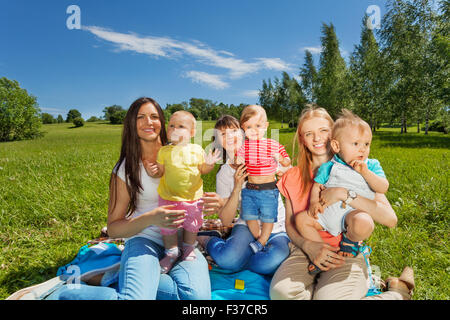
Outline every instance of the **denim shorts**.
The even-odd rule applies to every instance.
[[[245,221],[250,220],[259,220],[265,223],[272,223],[277,222],[278,210],[278,204],[279,190],[276,188],[268,190],[256,190],[244,188],[241,193],[241,205],[242,211],[239,216]]]

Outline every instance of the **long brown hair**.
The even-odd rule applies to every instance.
[[[299,117],[297,129],[294,139],[293,144],[293,151],[295,151],[295,145],[297,139],[299,150],[297,160],[297,166],[300,170],[302,176],[301,187],[301,196],[308,192],[313,183],[313,179],[311,177],[311,172],[312,154],[304,144],[302,140],[301,134],[301,130],[304,123],[308,120],[318,117],[323,118],[329,121],[330,125],[330,130],[333,126],[334,121],[328,113],[324,108],[320,107],[316,104],[308,104]]]
[[[161,125],[161,129],[159,137],[163,146],[168,143],[167,135],[165,125],[165,120],[163,111],[159,104],[154,99],[147,97],[141,97],[133,102],[129,108],[125,117],[124,120],[122,135],[122,141],[120,155],[111,175],[109,184],[110,190],[110,203],[111,207],[110,210],[113,210],[115,206],[117,197],[117,188],[115,174],[125,160],[125,176],[127,189],[130,197],[130,201],[127,212],[127,215],[131,214],[136,208],[137,195],[140,190],[143,190],[140,177],[140,162],[142,154],[140,139],[137,133],[137,116],[141,106],[147,103],[151,103],[156,109],[158,113]]]

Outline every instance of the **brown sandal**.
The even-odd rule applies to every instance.
[[[409,267],[405,267],[401,274],[399,278],[391,277],[386,279],[386,291],[392,291],[397,292],[401,294],[404,300],[411,300],[413,294],[413,290],[415,287],[414,278],[414,274],[413,269]]]

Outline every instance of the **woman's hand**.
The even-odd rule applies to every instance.
[[[242,186],[249,174],[246,172],[247,168],[244,164],[240,164],[237,168],[235,173],[234,176],[234,188],[238,188],[238,190],[242,190]]]
[[[218,213],[218,212],[222,207],[224,205],[224,201],[223,200],[217,193],[213,192],[205,192],[202,198],[201,199],[203,202],[203,212],[205,216],[209,216]]]
[[[322,184],[320,187],[319,199],[320,203],[322,206],[323,210],[327,207],[339,201],[345,201],[347,198],[347,189],[342,187],[335,187],[325,188]]]
[[[145,169],[148,175],[153,178],[157,176],[159,172],[157,164],[144,159],[143,162],[142,160]]]
[[[174,210],[175,205],[167,205],[163,206],[160,206],[145,214],[152,217],[152,222],[151,224],[159,227],[173,229],[177,229],[184,222],[184,218],[187,210]]]
[[[307,255],[311,262],[313,263],[323,271],[328,271],[328,270],[340,267],[344,264],[346,258],[336,253],[340,249],[337,247],[333,247],[327,243],[311,241],[305,240],[302,249]]]

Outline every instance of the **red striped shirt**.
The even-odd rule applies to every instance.
[[[252,140],[246,139],[243,146],[238,151],[236,156],[244,160],[249,174],[255,176],[263,176],[275,174],[278,166],[277,162],[273,156],[278,153],[284,158],[289,157],[283,145],[272,139]]]

